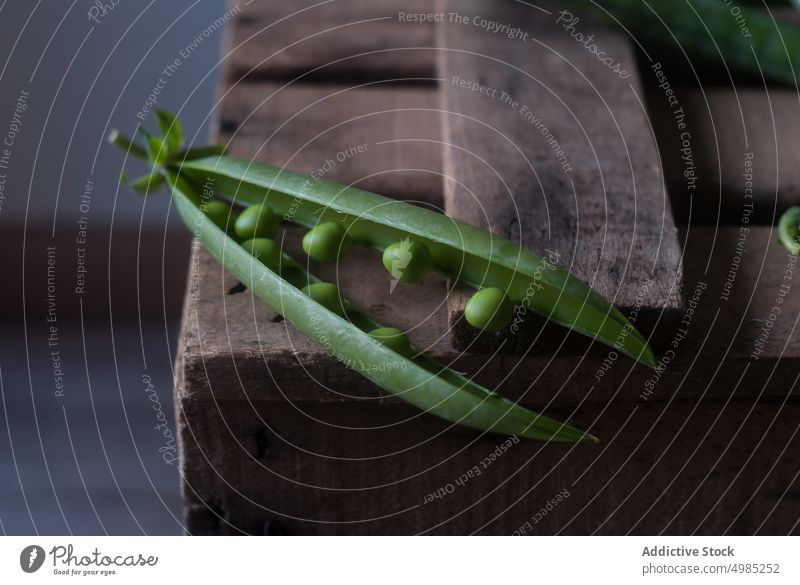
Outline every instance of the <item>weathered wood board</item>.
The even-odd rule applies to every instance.
[[[606,404],[613,400],[670,400],[677,391],[682,399],[726,399],[734,388],[738,399],[782,398],[792,389],[800,362],[800,338],[796,323],[800,317],[800,300],[785,294],[783,276],[792,268],[789,255],[773,240],[770,228],[758,227],[746,235],[746,247],[739,257],[737,251],[741,235],[737,228],[691,228],[686,245],[696,251],[687,267],[687,307],[677,327],[670,329],[670,348],[658,354],[663,365],[657,373],[598,344],[583,353],[549,345],[527,356],[466,354],[452,348],[447,337],[446,282],[443,277],[431,277],[416,285],[403,285],[390,295],[390,276],[383,270],[378,253],[356,249],[337,267],[313,264],[314,273],[338,285],[350,300],[389,326],[403,327],[416,347],[426,348],[432,356],[472,375],[527,405],[540,407],[554,401],[559,405]],[[291,387],[293,399],[303,402],[343,401],[343,397],[322,392],[315,383],[343,385],[357,398],[380,395],[372,384],[348,369],[286,323],[248,291],[240,292],[237,283],[205,251],[197,250],[193,280],[200,283],[195,299],[189,298],[184,309],[182,399],[224,399],[240,397],[240,384],[260,388],[249,400],[283,401],[286,397],[269,389],[267,380],[280,387]],[[287,251],[297,253],[301,232],[289,227],[285,239]],[[769,319],[775,305],[781,305],[780,319]],[[774,385],[765,390],[757,381],[769,378]],[[764,322],[776,321],[765,335]],[[388,396],[382,402],[399,402]],[[654,383],[653,392],[645,392]]]
[[[298,172],[314,173],[319,178],[349,184],[399,199],[427,203],[440,210],[442,200],[440,116],[438,110],[438,93],[434,87],[409,87],[384,84],[355,86],[259,82],[228,88],[220,98],[219,109],[220,141],[230,145],[233,156],[286,168]]]
[[[795,91],[778,87],[769,89],[750,87],[733,90],[721,88],[692,89],[683,86],[677,90],[683,105],[691,133],[691,144],[696,166],[697,185],[690,196],[684,187],[685,161],[680,158],[681,144],[680,133],[676,132],[671,117],[662,114],[656,99],[653,120],[657,128],[664,161],[664,171],[675,199],[675,210],[683,222],[696,224],[741,223],[744,217],[749,223],[772,224],[786,208],[800,201],[800,149],[797,138],[800,134],[800,99]]]
[[[534,526],[537,533],[654,533],[749,531],[762,524],[762,533],[786,533],[796,521],[781,494],[794,492],[792,458],[797,449],[796,424],[800,341],[795,327],[800,316],[800,299],[788,297],[756,360],[752,356],[764,322],[769,321],[790,258],[772,240],[769,228],[753,228],[729,290],[731,259],[739,237],[738,229],[691,229],[687,245],[696,251],[686,273],[689,305],[656,372],[602,350],[579,356],[555,347],[533,356],[461,354],[450,347],[446,337],[446,283],[442,277],[407,287],[409,305],[395,301],[375,252],[357,251],[337,273],[332,266],[319,267],[321,276],[336,281],[350,298],[388,324],[407,328],[415,344],[524,404],[590,429],[604,441],[597,447],[567,447],[523,442],[453,497],[422,506],[426,496],[476,466],[503,440],[442,423],[387,395],[325,353],[245,291],[236,293],[236,283],[204,252],[200,250],[194,276],[202,285],[199,298],[188,297],[176,383],[189,528],[197,533],[261,532],[266,522],[297,534],[514,532],[562,489],[569,490],[568,506]],[[287,240],[294,249],[300,234],[290,228]],[[345,523],[365,519],[364,513],[381,520]]]
[[[786,280],[797,268],[766,227],[688,228],[675,235],[651,135],[625,134],[640,125],[644,106],[632,101],[634,80],[595,79],[608,110],[588,109],[574,85],[548,76],[548,85],[573,111],[584,129],[563,125],[546,96],[512,84],[507,93],[537,96],[530,108],[547,114],[547,129],[563,143],[575,168],[568,182],[552,164],[552,148],[532,141],[527,120],[491,119],[516,143],[526,145],[541,185],[532,191],[506,157],[499,160],[489,138],[469,145],[517,183],[526,206],[545,198],[552,216],[550,235],[528,210],[497,232],[532,245],[545,234],[561,239],[563,262],[625,308],[636,283],[666,292],[647,301],[668,317],[649,325],[662,341],[658,370],[649,370],[597,344],[549,325],[525,343],[525,355],[462,353],[451,346],[447,280],[435,275],[390,293],[390,279],[376,253],[357,249],[337,267],[311,265],[319,276],[337,283],[349,298],[384,323],[404,329],[416,346],[520,403],[583,427],[603,439],[599,446],[577,447],[522,442],[503,448],[504,438],[480,435],[423,414],[383,392],[318,348],[245,290],[202,250],[194,248],[176,371],[175,390],[187,526],[192,534],[603,533],[785,533],[797,529],[796,486],[800,299],[786,294]],[[391,59],[399,42],[410,48],[434,45],[434,25],[392,22],[398,11],[431,11],[430,5],[335,1],[270,26],[277,19],[310,5],[248,4],[234,26],[220,117],[220,134],[237,155],[311,172],[350,142],[369,141],[371,149],[332,167],[325,176],[391,195],[436,203],[434,183],[421,175],[440,173],[442,151],[450,174],[484,198],[491,183],[464,160],[456,171],[456,147],[434,151],[439,125],[426,122],[434,86],[405,84],[388,90],[353,86],[403,75],[438,76],[432,51],[416,50],[425,60]],[[607,197],[596,197],[599,164],[604,171],[627,145],[631,168],[606,178]],[[566,32],[552,26],[539,40],[570,55],[576,50]],[[512,22],[518,6],[500,2],[481,5],[500,22]],[[371,148],[384,133],[414,139],[419,150],[390,146]],[[630,49],[618,36],[601,34],[609,52],[631,61]],[[352,39],[342,32],[372,25],[376,14],[385,34]],[[557,55],[542,53],[519,68],[536,65],[535,74],[554,69]],[[691,251],[684,267],[673,265],[673,289],[664,273],[676,248]],[[510,81],[500,66],[484,71],[483,85]],[[448,213],[475,213],[448,189]],[[297,254],[300,231],[287,227],[283,242]],[[620,132],[596,136],[612,114],[620,123]],[[491,199],[486,217],[509,212],[502,199]],[[584,54],[570,60],[589,80],[593,74]],[[340,61],[296,83],[283,83],[330,61]],[[551,199],[576,184],[572,206]],[[621,204],[636,179],[635,213]],[[442,75],[440,103],[456,111]],[[464,139],[470,136],[464,117],[450,113],[446,118],[462,122]],[[605,234],[598,249],[596,232],[583,233],[588,224]],[[454,10],[464,13],[477,5],[466,0]],[[462,95],[463,108],[482,104]],[[271,46],[288,48],[269,59]],[[542,516],[540,511],[557,498],[557,505]],[[628,221],[627,234],[612,234]]]
[[[667,321],[680,314],[682,285],[681,250],[662,176],[655,140],[649,127],[633,54],[624,35],[582,17],[575,30],[594,35],[594,41],[625,73],[610,69],[566,30],[557,4],[545,3],[546,12],[518,3],[492,3],[462,0],[447,3],[448,12],[457,12],[461,19],[447,20],[441,25],[440,53],[441,93],[445,139],[445,210],[452,216],[484,228],[539,252],[554,251],[561,267],[570,270],[624,310],[638,307],[638,325],[647,332],[658,320]],[[463,307],[472,291],[459,288],[450,298],[451,325],[456,346],[465,348],[475,343],[476,331],[463,320]],[[481,337],[481,346],[527,351],[542,322],[534,318],[518,336],[507,332]],[[474,25],[478,22],[512,23],[521,32],[513,38]]]
[[[401,78],[430,79],[435,75],[434,56],[434,22],[408,23],[399,21],[403,14],[429,11],[431,3],[425,0],[393,0],[378,2],[371,0],[297,0],[290,2],[258,1],[243,7],[231,29],[228,60],[232,61],[228,70],[231,80],[246,76],[259,79],[301,79],[305,82],[316,81],[342,81],[359,82]]]
[[[392,425],[415,415],[413,409],[390,408],[374,401],[362,404],[294,405],[224,401],[192,401],[183,414],[198,439],[185,452],[192,462],[191,485],[200,489],[188,494],[187,528],[194,534],[275,534],[320,535],[343,534],[656,534],[786,534],[796,530],[797,512],[792,503],[800,493],[793,470],[797,469],[797,405],[701,404],[641,405],[623,404],[599,413],[597,429],[612,440],[607,444],[582,449],[493,438],[448,432],[435,420],[414,421],[415,431],[347,429],[358,418],[362,425]],[[545,508],[552,499],[558,505]]]
[[[800,150],[797,144],[800,98],[793,87],[767,82],[757,74],[728,68],[721,60],[692,60],[690,67],[685,56],[668,46],[645,43],[645,52],[639,54],[641,74],[645,86],[650,122],[657,138],[665,177],[678,224],[713,225],[772,224],[777,216],[800,198]],[[800,25],[800,13],[791,6],[777,4],[768,8],[772,17]]]

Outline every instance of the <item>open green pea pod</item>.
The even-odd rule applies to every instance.
[[[185,181],[179,181],[175,172],[167,171],[167,180],[172,189],[177,208],[185,224],[191,227],[211,254],[260,299],[282,315],[301,332],[318,343],[323,339],[336,339],[335,356],[346,364],[358,364],[357,371],[385,390],[429,413],[449,421],[484,431],[533,439],[563,442],[597,442],[593,436],[522,407],[403,345],[381,342],[374,332],[385,328],[343,300],[344,313],[336,307],[323,305],[301,289],[321,282],[285,253],[280,264],[274,271],[260,262],[254,262],[252,255],[212,221],[207,218],[196,204],[197,197]],[[380,365],[392,364],[390,368]]]
[[[272,167],[226,157],[221,146],[182,149],[183,135],[176,117],[161,111],[158,119],[164,138],[142,133],[147,142],[144,149],[114,130],[108,140],[131,155],[151,163],[154,170],[131,185],[148,195],[165,181],[171,188],[179,213],[214,257],[262,300],[314,341],[336,339],[335,355],[345,364],[360,364],[357,371],[387,391],[425,411],[450,421],[480,430],[535,439],[568,442],[595,442],[595,437],[515,404],[418,352],[391,327],[384,327],[353,307],[332,285],[322,283],[300,264],[282,252],[258,230],[237,235],[258,236],[239,243],[231,236],[231,221],[219,205],[209,210],[211,203],[200,199],[197,186],[213,183],[215,192],[235,202],[262,205],[289,221],[311,228],[328,226],[303,245],[326,261],[328,256],[314,251],[324,239],[334,239],[340,252],[355,242],[384,252],[384,263],[406,258],[405,282],[415,282],[430,268],[501,298],[504,303],[528,299],[531,308],[549,319],[597,339],[651,366],[655,364],[649,345],[620,312],[584,283],[530,251],[478,228],[420,208],[363,191]],[[480,315],[494,325],[492,315]],[[390,362],[397,367],[379,367]]]
[[[381,251],[407,238],[425,244],[430,251],[435,269],[449,277],[479,289],[494,288],[504,291],[511,301],[517,303],[526,298],[530,308],[546,318],[606,344],[651,367],[656,366],[653,353],[647,342],[622,313],[581,280],[554,266],[533,252],[479,228],[431,211],[355,188],[320,180],[267,165],[219,156],[184,161],[179,171],[198,185],[213,177],[216,191],[238,203],[266,204],[289,221],[311,228],[326,222],[341,223],[351,241]]]

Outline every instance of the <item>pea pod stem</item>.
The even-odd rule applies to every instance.
[[[406,237],[423,242],[430,248],[436,270],[449,277],[477,288],[495,287],[505,292],[512,301],[523,304],[546,318],[606,344],[651,367],[656,364],[653,352],[644,338],[619,310],[579,279],[553,265],[538,255],[494,234],[431,211],[355,188],[313,178],[279,168],[222,156],[185,161],[179,171],[200,185],[212,178],[216,192],[238,203],[265,203],[292,222],[312,228],[321,222],[342,222],[353,241],[380,251]]]
[[[336,339],[335,355],[344,363],[397,364],[396,368],[381,371],[377,368],[366,368],[360,373],[385,390],[423,410],[449,421],[484,431],[559,442],[597,442],[596,437],[524,408],[482,387],[424,356],[405,357],[372,338],[366,331],[381,326],[347,303],[346,320],[320,305],[300,291],[298,285],[319,281],[288,256],[277,273],[256,261],[234,240],[207,218],[195,203],[198,195],[187,191],[192,187],[185,181],[179,181],[175,171],[166,171],[166,178],[172,189],[177,208],[185,224],[192,229],[212,255],[261,300],[281,314],[298,330],[319,344],[321,338]]]

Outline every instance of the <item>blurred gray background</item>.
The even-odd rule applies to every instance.
[[[189,242],[165,196],[139,197],[117,186],[124,155],[104,142],[111,126],[132,134],[150,93],[162,82],[157,105],[180,113],[189,140],[206,143],[218,73],[219,52],[224,30],[207,30],[227,10],[223,0],[187,1],[4,0],[0,8],[0,137],[15,132],[0,179],[5,180],[0,219],[6,276],[0,298],[0,530],[5,534],[180,534],[182,529],[176,464],[168,461],[175,432],[172,399],[172,365]],[[76,292],[80,253],[86,257],[86,291]],[[87,244],[77,244],[80,217],[85,217]],[[81,206],[88,179],[93,182],[89,208]],[[128,164],[134,176],[145,167],[134,161]],[[16,106],[24,96],[25,112]],[[163,70],[173,64],[169,77]]]
[[[111,126],[130,134],[139,122],[137,116],[161,77],[167,82],[157,99],[159,106],[180,113],[188,135],[203,144],[208,136],[208,119],[218,73],[217,68],[222,30],[203,36],[203,31],[225,12],[225,0],[150,2],[119,0],[116,6],[92,20],[87,13],[98,5],[92,0],[59,0],[33,1],[7,0],[0,5],[0,79],[0,129],[4,131],[11,119],[17,97],[21,90],[30,91],[29,106],[23,117],[23,130],[13,149],[12,166],[6,189],[8,194],[0,218],[3,225],[25,221],[34,222],[73,221],[79,217],[78,200],[88,176],[93,175],[97,195],[92,205],[91,219],[98,222],[114,220],[115,224],[138,226],[142,212],[146,223],[160,225],[164,220],[167,198],[137,199],[122,191],[117,194],[117,172],[124,154],[105,147],[105,136]],[[170,78],[161,72],[177,58],[182,62]]]

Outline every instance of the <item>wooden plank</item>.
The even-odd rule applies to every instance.
[[[679,224],[714,225],[734,225],[743,223],[770,224],[787,207],[797,202],[800,189],[800,171],[796,162],[800,155],[796,142],[800,101],[792,88],[766,81],[756,73],[730,70],[720,61],[693,61],[690,69],[684,57],[671,46],[645,44],[645,48],[652,61],[642,59],[648,109],[658,144],[674,213]],[[775,5],[769,8],[772,17],[800,25],[800,13],[792,7]],[[691,166],[694,170],[693,187],[689,189],[685,173]],[[681,114],[686,128],[676,129],[676,112]],[[666,96],[664,83],[668,83],[672,96]],[[659,69],[657,76],[652,68],[656,63]]]
[[[315,173],[318,177],[356,186],[394,198],[431,204],[440,210],[442,199],[441,176],[441,133],[436,89],[387,86],[348,87],[327,85],[286,85],[278,83],[260,82],[234,86],[223,94],[219,108],[219,140],[229,145],[234,156],[287,168],[298,172]]]
[[[660,324],[655,332],[675,342],[657,374],[597,345],[587,350],[584,338],[569,335],[564,346],[537,339],[528,356],[463,354],[448,343],[447,281],[434,276],[389,296],[389,278],[376,253],[357,249],[338,267],[311,267],[384,323],[406,329],[415,344],[510,397],[591,430],[608,442],[587,449],[524,442],[514,446],[478,478],[446,499],[424,505],[426,495],[453,482],[492,452],[503,440],[448,426],[388,396],[309,342],[241,287],[203,251],[195,248],[176,370],[176,398],[187,527],[192,534],[271,534],[460,532],[509,533],[524,526],[548,500],[566,488],[571,494],[547,519],[534,525],[537,533],[688,532],[749,532],[764,521],[763,532],[788,532],[796,519],[781,498],[786,490],[793,498],[796,443],[798,340],[794,326],[800,314],[799,299],[787,297],[756,361],[752,356],[765,321],[769,321],[787,269],[788,258],[764,227],[750,230],[742,247],[738,229],[691,229],[685,236],[691,262],[686,268],[686,297],[702,292],[680,315],[681,326]],[[293,161],[312,169],[327,147],[318,152],[303,148]],[[300,230],[286,229],[288,250],[297,253]],[[242,124],[241,136],[231,136],[234,148],[259,148],[238,144],[250,124]],[[594,143],[607,150],[613,146],[600,137]],[[581,210],[581,224],[597,210]],[[736,475],[749,455],[754,455],[741,475]],[[642,494],[665,494],[661,499],[638,497]],[[690,502],[679,511],[674,502]],[[511,3],[496,6],[515,11]],[[250,83],[234,91],[248,92]]]
[[[667,180],[674,198],[675,212],[683,223],[708,224],[740,224],[744,218],[750,223],[771,224],[786,208],[800,201],[800,147],[796,138],[800,133],[800,101],[796,92],[788,89],[747,87],[734,89],[716,88],[695,89],[681,86],[676,92],[684,105],[696,162],[697,184],[692,196],[687,194],[679,133],[675,131],[671,117],[662,111],[664,105],[654,89],[651,101]]]
[[[594,35],[594,43],[627,73],[621,78],[558,23],[560,6],[545,4],[549,14],[522,4],[461,1],[446,5],[465,19],[442,23],[441,69],[445,141],[450,146],[445,153],[445,209],[448,214],[518,242],[541,253],[556,251],[560,266],[574,272],[624,311],[638,306],[638,326],[648,332],[657,320],[668,321],[680,314],[682,280],[681,253],[655,145],[641,99],[635,60],[626,38],[615,31],[582,17],[576,31]],[[542,325],[539,319],[528,320],[519,335],[500,334],[481,337],[476,347],[476,331],[463,321],[463,307],[471,291],[460,288],[449,298],[451,327],[456,346],[488,349],[503,344],[503,350],[525,350]],[[474,25],[476,16],[480,22],[509,23],[521,31],[513,39]]]
[[[395,21],[399,10],[408,11],[423,5],[419,1],[376,4],[346,0],[324,4],[279,23],[280,18],[309,4],[251,3],[230,31],[224,68],[226,79],[237,80],[222,92],[218,138],[231,142],[234,154],[309,172],[325,167],[324,177],[402,198],[432,203],[441,209],[439,127],[436,115],[425,111],[433,107],[434,52],[419,48],[433,46],[433,23],[402,25]],[[307,355],[324,364],[326,359],[302,337],[278,336],[282,324],[247,292],[237,293],[220,268],[211,264],[205,253],[199,253],[190,273],[175,383],[181,453],[182,482],[187,528],[191,533],[216,533],[230,525],[224,504],[220,470],[227,464],[225,432],[203,417],[215,417],[203,392],[213,387],[221,396],[238,388],[229,377],[218,383],[212,376],[229,370],[214,363],[222,354],[234,359],[228,362],[241,365],[246,387],[260,397],[264,391],[263,378],[254,387],[248,383],[257,368],[265,365],[283,373],[292,362],[290,386],[298,391],[318,386],[302,377],[292,357]],[[236,313],[242,317],[227,352],[218,344],[222,330],[206,327]],[[341,87],[307,86],[254,83],[254,79],[293,79],[302,75],[302,83],[324,80],[337,83]],[[402,89],[352,88],[356,84],[411,77]],[[363,304],[386,322],[400,321],[402,308]],[[336,154],[367,143],[367,150],[340,162]],[[315,370],[324,382],[337,373],[329,367]],[[406,297],[408,304],[419,300],[412,293]],[[320,273],[333,280],[337,277],[324,269]],[[258,533],[273,533],[262,524]],[[370,301],[370,297],[354,296],[357,301]],[[364,275],[349,271],[356,281]]]
[[[447,338],[446,281],[433,275],[417,285],[407,285],[390,296],[390,280],[376,252],[354,249],[338,267],[326,265],[312,267],[323,278],[336,283],[352,301],[386,324],[404,329],[417,347],[427,348],[430,354],[533,408],[553,403],[565,408],[585,404],[606,405],[610,400],[661,402],[672,400],[675,392],[683,401],[703,398],[728,399],[734,389],[738,399],[782,399],[793,386],[800,359],[800,336],[795,325],[800,316],[800,298],[780,295],[790,259],[767,227],[757,227],[746,234],[743,254],[736,255],[741,236],[738,228],[694,228],[687,236],[687,247],[693,250],[693,261],[686,266],[687,300],[697,299],[682,313],[679,326],[665,327],[671,352],[661,352],[662,366],[657,373],[622,356],[613,357],[605,346],[586,347],[538,343],[524,359],[512,354],[484,355],[454,351]],[[202,249],[196,249],[193,278],[200,286],[188,297],[184,312],[181,399],[204,400],[214,399],[283,402],[288,388],[293,401],[310,404],[347,402],[379,398],[385,404],[401,404],[331,357],[283,321],[248,292],[234,292],[238,283]],[[297,253],[301,231],[289,227],[285,239],[289,252]],[[326,386],[348,388],[345,395],[329,392]],[[775,305],[781,305],[780,319],[769,319]],[[766,321],[775,321],[766,337],[763,330]]]
[[[248,76],[264,79],[292,79],[303,76],[305,80],[340,80],[357,81],[400,78],[430,78],[435,75],[434,22],[409,23],[400,21],[400,14],[430,11],[427,0],[392,0],[378,3],[371,0],[304,0],[291,2],[257,1],[242,7],[232,28],[229,46],[233,53],[225,57],[231,61],[228,71],[232,79]]]
[[[532,534],[608,534],[697,533],[701,534],[742,533],[785,534],[796,529],[797,512],[791,506],[800,491],[794,476],[800,439],[796,432],[800,405],[677,403],[665,410],[662,405],[622,405],[603,411],[596,423],[598,431],[614,440],[602,445],[578,448],[447,432],[432,418],[402,423],[415,415],[412,408],[390,409],[380,403],[325,405],[266,404],[224,400],[194,404],[187,422],[196,432],[203,457],[188,470],[190,482],[199,471],[215,478],[215,483],[192,482],[207,505],[194,504],[188,529],[195,534],[264,534],[269,529],[297,535],[368,534],[511,534],[517,531]],[[555,507],[543,516],[537,513],[560,494]],[[596,414],[585,412],[579,418],[593,421]]]
[[[739,228],[700,228],[687,234],[693,262],[687,266],[687,292],[696,296],[672,334],[675,345],[654,372],[599,348],[583,357],[556,346],[532,356],[460,354],[446,340],[445,280],[440,277],[403,289],[404,298],[388,295],[389,285],[376,253],[356,250],[339,268],[321,267],[322,277],[336,281],[345,293],[384,322],[406,329],[415,343],[509,397],[590,430],[605,442],[595,449],[521,442],[476,480],[444,500],[424,505],[425,496],[454,482],[503,442],[498,437],[482,437],[423,414],[381,391],[308,341],[247,292],[233,292],[236,283],[204,252],[199,252],[192,277],[201,287],[187,297],[176,383],[187,527],[194,534],[275,533],[314,534],[514,532],[531,520],[540,508],[564,488],[571,492],[563,508],[533,526],[536,533],[699,532],[750,532],[763,522],[762,533],[790,531],[796,518],[787,512],[784,493],[797,494],[793,473],[798,402],[797,373],[800,369],[799,298],[786,296],[758,360],[751,358],[763,323],[770,320],[790,260],[766,227],[750,230],[741,257],[736,261]],[[295,251],[300,233],[289,227],[289,248]],[[661,498],[638,498],[639,493],[663,494]]]

